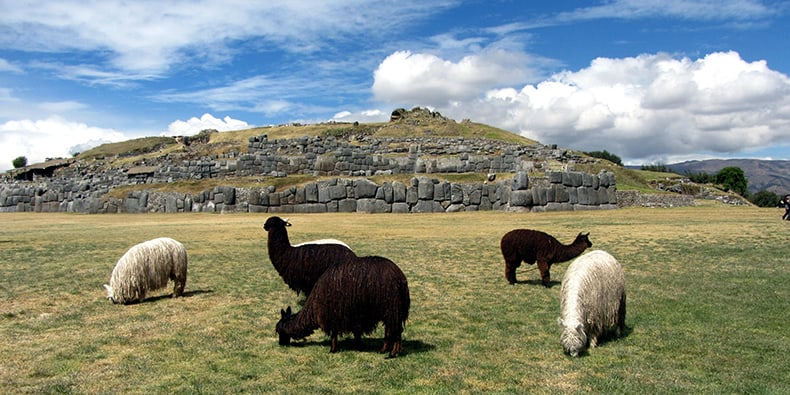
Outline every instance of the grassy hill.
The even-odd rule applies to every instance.
[[[392,138],[419,137],[451,137],[478,138],[501,141],[514,144],[533,145],[538,142],[501,129],[469,121],[457,122],[425,109],[416,108],[410,111],[399,109],[395,111],[401,115],[398,120],[390,122],[361,124],[357,123],[324,123],[307,125],[295,124],[261,127],[235,131],[220,132],[205,130],[196,136],[179,138],[167,137],[147,137],[120,142],[105,144],[79,154],[78,159],[91,159],[100,158],[109,160],[113,157],[117,157],[116,161],[109,161],[110,166],[126,163],[129,158],[140,159],[172,153],[189,151],[192,156],[214,156],[233,151],[238,152],[246,152],[249,138],[266,134],[269,139],[289,139],[307,136],[330,136],[358,141],[365,137]]]
[[[99,163],[101,167],[110,168],[129,166],[135,163],[170,155],[187,158],[216,157],[230,152],[243,153],[247,151],[247,146],[250,138],[265,135],[270,139],[290,139],[308,136],[318,136],[348,139],[352,144],[361,143],[367,137],[385,138],[450,137],[476,138],[507,142],[511,144],[534,145],[538,142],[505,130],[467,120],[458,122],[426,109],[416,108],[411,110],[397,109],[393,112],[393,120],[389,122],[360,124],[356,123],[324,123],[307,125],[293,124],[252,128],[243,130],[220,132],[205,130],[195,136],[169,137],[146,137],[102,145],[77,155],[78,160]],[[628,169],[600,159],[596,164],[575,165],[575,170],[596,173],[604,169],[615,173],[619,189],[655,192],[651,185],[661,180],[681,178],[678,174],[652,172]],[[260,182],[256,179],[210,179],[182,181],[159,186],[147,184],[149,188],[193,192],[230,183],[241,187]],[[313,181],[318,177],[303,175],[291,175],[287,178],[272,181],[278,187],[298,185]],[[449,174],[444,177],[452,182],[464,182],[465,175]],[[376,182],[408,179],[410,175],[393,175],[386,179],[377,179]],[[120,188],[115,193],[126,193],[125,188]]]

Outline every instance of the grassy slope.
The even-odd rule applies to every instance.
[[[317,214],[291,216],[290,236],[293,243],[331,236],[346,241],[360,254],[380,254],[395,260],[408,276],[413,302],[402,355],[391,361],[379,353],[382,329],[365,339],[365,350],[353,350],[351,341],[342,340],[339,354],[328,354],[328,338],[319,332],[290,347],[278,346],[274,330],[280,308],[291,305],[300,310],[299,298],[285,286],[267,259],[262,224],[266,215],[210,215],[206,214],[93,216],[56,214],[3,214],[0,248],[0,387],[15,393],[263,393],[477,393],[481,392],[582,393],[782,393],[790,379],[790,341],[786,329],[789,273],[786,269],[786,226],[777,210],[729,207],[710,203],[702,207],[665,210],[650,209],[522,214],[495,212],[407,215]],[[533,268],[525,264],[519,271],[520,284],[507,285],[497,242],[507,230],[522,227],[545,230],[567,243],[578,231],[589,231],[595,248],[608,250],[620,260],[627,274],[629,335],[601,345],[586,356],[574,360],[562,354],[556,320],[559,308],[559,282],[568,264],[552,267],[553,288],[543,289]],[[186,298],[171,300],[168,289],[154,293],[149,301],[133,306],[114,306],[104,299],[101,284],[106,282],[115,262],[129,246],[151,237],[171,235],[185,243],[191,258]]]
[[[380,137],[427,136],[435,137],[446,136],[461,136],[467,138],[484,138],[519,144],[536,144],[536,142],[503,130],[472,122],[440,122],[424,120],[417,125],[409,123],[387,123],[355,125],[349,124],[323,124],[298,126],[290,125],[257,128],[211,134],[209,144],[196,144],[191,147],[193,156],[211,156],[231,151],[246,152],[248,138],[265,134],[271,139],[285,139],[306,136],[348,135],[373,134]],[[108,161],[107,166],[117,166],[128,165],[137,161],[162,155],[184,153],[184,147],[174,139],[149,137],[117,143],[106,144],[81,154],[80,159],[121,157]],[[152,190],[195,193],[218,186],[229,185],[240,187],[258,187],[273,185],[278,188],[299,185],[320,179],[316,177],[301,175],[293,175],[283,179],[258,177],[179,181],[174,183],[158,185],[146,185]],[[578,170],[596,173],[603,169],[615,172],[618,182],[618,188],[622,190],[634,189],[647,192],[655,192],[647,185],[651,180],[680,177],[676,174],[647,172],[626,169],[605,161],[597,165],[577,165]],[[433,175],[454,182],[474,182],[480,177],[464,175]],[[109,196],[121,198],[137,186],[115,188]],[[391,176],[387,177],[377,177],[377,181],[407,180],[412,176]]]
[[[481,124],[469,122],[447,122],[425,121],[417,125],[402,123],[378,123],[357,125],[349,124],[319,124],[298,126],[290,125],[271,127],[263,127],[210,134],[209,144],[195,144],[193,155],[213,156],[231,151],[246,152],[249,138],[266,134],[269,139],[289,139],[307,136],[350,135],[372,135],[380,137],[450,137],[483,138],[518,144],[535,144],[536,142],[504,130]],[[105,144],[80,154],[79,159],[108,158],[117,155],[121,156],[120,162],[110,161],[111,166],[127,163],[131,160],[140,160],[168,153],[183,152],[184,148],[172,137],[146,137],[122,142]]]

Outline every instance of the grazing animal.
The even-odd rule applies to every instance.
[[[303,291],[308,296],[319,277],[330,267],[338,263],[356,259],[354,252],[343,243],[339,244],[334,243],[320,244],[313,242],[307,243],[297,246],[291,246],[286,228],[292,225],[286,220],[275,216],[267,219],[263,227],[268,233],[268,254],[271,262],[286,284],[298,294]]]
[[[109,285],[105,284],[108,299],[117,304],[128,304],[142,301],[146,296],[147,292],[165,287],[170,279],[174,281],[173,297],[178,297],[182,295],[186,284],[188,260],[187,253],[183,245],[179,242],[170,238],[157,238],[136,245],[130,248],[118,261],[112,272]]]
[[[520,266],[522,261],[532,265],[537,261],[537,265],[540,272],[542,283],[545,287],[550,287],[550,268],[553,263],[565,262],[579,256],[586,248],[593,246],[588,237],[589,233],[585,234],[579,233],[575,240],[569,245],[563,245],[552,236],[541,231],[524,229],[516,229],[507,233],[502,237],[500,246],[505,262],[505,277],[510,284],[516,283],[516,269]]]
[[[575,358],[587,349],[596,347],[598,340],[612,335],[618,337],[625,331],[626,302],[625,279],[622,267],[614,257],[605,251],[595,250],[580,257],[570,264],[562,281],[560,309],[561,315],[558,322],[562,329],[561,340],[564,351]]]
[[[318,281],[305,302],[304,307],[299,313],[292,314],[290,305],[286,310],[281,310],[281,319],[276,326],[280,345],[288,345],[291,339],[302,339],[313,333],[318,327],[331,337],[331,353],[337,352],[337,336],[347,333],[352,333],[358,342],[363,334],[368,334],[374,331],[380,321],[385,327],[384,343],[381,352],[389,352],[388,358],[395,357],[402,349],[402,335],[404,323],[407,319],[410,306],[410,296],[406,277],[396,264],[386,258],[373,256],[353,259],[329,268]]]

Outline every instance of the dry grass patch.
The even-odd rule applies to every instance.
[[[711,206],[667,210],[653,209],[527,214],[492,212],[404,215],[329,214],[290,215],[292,243],[330,237],[346,241],[357,253],[383,255],[397,263],[409,279],[413,306],[405,329],[403,354],[390,361],[377,352],[383,335],[381,328],[363,341],[363,350],[355,350],[351,339],[341,338],[339,354],[329,354],[329,340],[321,331],[290,347],[279,346],[273,329],[281,308],[290,305],[299,310],[303,299],[287,288],[268,261],[262,225],[268,215],[238,214],[108,215],[4,214],[0,237],[0,352],[5,357],[0,369],[0,387],[16,393],[225,393],[229,392],[384,393],[568,393],[708,393],[781,392],[788,379],[790,342],[784,332],[789,273],[785,269],[787,228],[778,210]],[[590,232],[594,248],[607,250],[620,260],[626,270],[629,335],[603,344],[581,359],[563,356],[556,321],[559,311],[559,285],[546,289],[539,285],[539,274],[526,264],[519,271],[520,284],[507,285],[498,244],[502,235],[513,228],[540,228],[568,244],[579,231]],[[103,288],[116,261],[132,244],[165,235],[183,242],[191,258],[185,298],[170,299],[170,289],[153,293],[145,303],[120,307],[105,301]],[[560,282],[568,263],[554,264],[551,278]]]

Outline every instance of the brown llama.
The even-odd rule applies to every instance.
[[[532,265],[537,261],[537,265],[540,272],[542,284],[546,287],[550,287],[550,268],[552,264],[570,260],[578,256],[593,244],[588,239],[589,233],[585,234],[579,233],[573,243],[564,245],[551,235],[537,230],[517,229],[507,233],[502,237],[500,245],[505,262],[505,277],[510,284],[516,283],[516,269],[520,266],[522,261]]]
[[[267,219],[263,227],[268,233],[268,254],[271,262],[286,284],[298,294],[303,291],[308,296],[321,275],[330,267],[338,263],[352,260],[357,257],[349,247],[339,241],[326,243],[313,242],[294,246],[290,244],[286,227],[292,226],[289,222],[275,216]]]
[[[313,333],[319,327],[332,338],[330,352],[335,353],[337,349],[337,337],[346,333],[352,333],[358,343],[363,334],[369,334],[375,330],[379,322],[383,322],[385,334],[381,352],[389,352],[388,358],[395,357],[402,349],[402,337],[403,327],[408,317],[410,305],[410,296],[406,277],[397,265],[387,258],[372,256],[353,259],[329,268],[318,281],[305,302],[303,309],[296,314],[292,314],[290,305],[286,310],[281,310],[281,319],[276,326],[276,331],[279,337],[279,345],[289,345],[291,339],[302,339]]]

